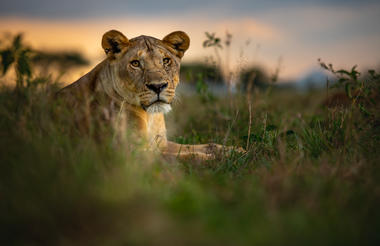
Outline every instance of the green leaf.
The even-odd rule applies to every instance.
[[[328,66],[323,62],[320,62],[320,66],[326,70],[329,70]]]
[[[251,133],[250,136],[250,141],[257,142],[261,142],[263,141],[263,137],[260,135],[253,133]]]
[[[346,95],[351,99],[352,98],[351,89],[351,85],[348,83],[346,83],[345,88]]]
[[[271,124],[267,126],[266,129],[268,131],[272,131],[277,129],[277,126],[272,124]]]
[[[341,70],[336,71],[336,73],[343,74],[344,74],[351,77],[351,73],[345,70],[341,69]]]
[[[205,32],[206,37],[209,39],[213,39],[215,35],[215,33],[211,33],[211,35],[209,32]]]
[[[351,73],[358,73],[356,70],[357,66],[358,65],[354,65],[351,70]]]
[[[360,72],[359,72],[356,70],[357,66],[358,65],[356,65],[352,67],[351,72],[351,77],[356,81],[358,77],[359,75],[360,77]]]
[[[15,36],[12,44],[14,50],[16,51],[20,49],[22,45],[22,34],[19,34]]]
[[[23,50],[20,54],[17,60],[17,72],[21,74],[21,75],[25,75],[28,77],[32,76],[31,75],[31,70],[30,61],[28,55],[28,50]]]
[[[2,73],[4,75],[5,75],[9,68],[11,66],[15,59],[14,54],[11,49],[8,49],[1,51],[0,55],[1,55]]]
[[[359,108],[362,113],[367,116],[371,115],[365,108],[362,104],[359,104]]]

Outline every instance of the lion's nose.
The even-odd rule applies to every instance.
[[[162,83],[160,84],[147,84],[146,86],[151,90],[157,93],[158,94],[165,89],[168,85],[168,83]]]

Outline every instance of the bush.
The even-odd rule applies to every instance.
[[[241,71],[240,76],[240,85],[243,91],[252,90],[256,88],[263,89],[267,88],[270,84],[270,80],[269,77],[265,71],[265,70],[260,67],[251,67]]]

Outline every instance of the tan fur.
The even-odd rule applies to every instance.
[[[128,40],[120,31],[112,30],[103,35],[102,46],[105,51],[107,58],[88,73],[72,84],[62,89],[59,94],[71,102],[71,106],[75,110],[82,105],[90,105],[90,110],[87,114],[100,113],[105,120],[120,130],[121,134],[127,127],[135,130],[137,136],[147,140],[150,149],[158,149],[167,156],[179,156],[185,158],[209,159],[214,157],[216,151],[226,148],[216,144],[194,145],[180,145],[167,140],[164,113],[170,110],[170,105],[173,101],[175,96],[175,90],[179,82],[180,61],[190,44],[189,37],[183,32],[179,31],[171,33],[161,40],[147,36],[141,36]]]

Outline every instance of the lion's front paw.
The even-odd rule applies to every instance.
[[[211,153],[194,152],[190,153],[171,153],[163,152],[163,157],[168,160],[173,160],[177,159],[191,161],[202,161],[211,160],[215,159],[215,155]]]
[[[237,152],[241,154],[246,154],[247,152],[244,148],[235,146],[234,147],[233,151]]]
[[[245,154],[246,152],[246,150],[241,147],[235,146],[227,146],[212,143],[207,146],[207,152],[210,153],[231,153],[236,152],[240,154]]]

